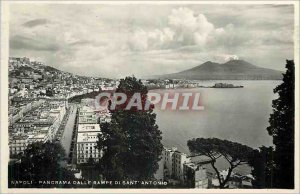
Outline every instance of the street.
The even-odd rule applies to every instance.
[[[66,124],[65,127],[61,140],[61,144],[65,150],[66,152],[66,156],[69,156],[71,144],[72,136],[73,131],[75,122],[76,114],[77,110],[76,105],[70,105],[70,114]]]

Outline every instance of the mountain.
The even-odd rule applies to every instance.
[[[249,63],[243,60],[231,60],[223,64],[216,63],[214,62],[208,61],[200,65],[190,69],[176,73],[170,74],[154,76],[157,78],[174,79],[179,79],[202,80],[281,80],[283,72],[275,70],[264,68],[259,67]]]

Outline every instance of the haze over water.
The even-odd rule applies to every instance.
[[[205,88],[183,89],[177,89],[178,92],[200,92],[205,110],[201,111],[180,111],[162,110],[156,109],[157,117],[157,124],[162,132],[164,146],[169,147],[176,147],[181,151],[190,154],[186,143],[190,139],[200,137],[206,138],[213,137],[235,141],[252,147],[257,148],[263,145],[268,146],[272,145],[272,138],[268,134],[266,128],[269,124],[268,122],[272,108],[272,100],[277,98],[277,95],[273,93],[273,89],[282,81],[243,81],[226,81],[200,81],[201,85],[211,86],[218,82],[231,83],[235,85],[243,85],[245,88]],[[155,90],[161,92],[165,92],[165,90]]]

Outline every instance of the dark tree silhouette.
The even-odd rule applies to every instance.
[[[274,187],[273,183],[274,179],[274,163],[273,159],[274,155],[274,148],[272,147],[267,147],[263,146],[258,149],[260,150],[255,150],[252,158],[249,162],[250,166],[252,166],[252,170],[251,174],[253,175],[254,179],[252,182],[253,187],[256,188],[260,189],[267,188],[272,188]]]
[[[101,125],[102,133],[97,144],[97,148],[104,150],[104,155],[100,161],[100,165],[103,177],[108,180],[124,180],[128,179],[135,180],[148,180],[152,179],[154,174],[158,168],[158,163],[163,147],[161,140],[161,132],[156,124],[156,114],[153,113],[153,106],[151,106],[149,110],[138,110],[135,106],[126,111],[125,108],[134,93],[141,93],[142,108],[146,103],[148,90],[141,82],[134,77],[127,77],[121,80],[116,92],[127,94],[127,100],[124,104],[116,106],[115,110],[111,110],[112,114],[112,118],[110,123],[105,123]]]
[[[64,160],[65,154],[64,150],[59,143],[45,142],[47,143],[37,142],[28,145],[27,149],[20,156],[20,161],[15,163],[9,164],[8,172],[9,176],[9,187],[19,187],[10,183],[13,181],[33,181],[33,185],[19,185],[22,187],[26,186],[34,188],[43,187],[61,187],[59,186],[67,187],[71,185],[48,185],[40,184],[39,181],[64,180],[69,180],[71,181],[76,180],[75,176],[68,170],[62,167],[60,163]]]
[[[238,143],[225,140],[221,140],[216,138],[199,138],[195,139],[189,140],[187,144],[191,153],[194,155],[203,155],[209,157],[211,160],[211,164],[217,175],[220,184],[219,188],[224,188],[229,180],[233,170],[237,167],[241,165],[248,164],[248,162],[253,156],[253,149],[245,145]],[[217,159],[221,158],[222,157],[227,161],[229,165],[228,174],[224,180],[222,178],[215,164]]]
[[[278,99],[273,100],[273,112],[270,116],[269,121],[270,125],[267,129],[269,133],[273,138],[273,142],[275,146],[274,160],[276,168],[274,174],[275,172],[274,186],[278,188],[286,188],[290,189],[294,188],[294,127],[294,111],[295,95],[294,91],[295,87],[295,79],[294,60],[287,60],[286,66],[287,70],[283,77],[283,82],[274,89],[274,93],[278,94]]]

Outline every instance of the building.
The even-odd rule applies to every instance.
[[[172,178],[173,173],[174,169],[173,164],[173,155],[177,150],[177,148],[175,147],[170,148],[172,149],[164,148],[163,152],[165,157],[165,163],[164,161],[165,165],[164,176],[168,179]]]
[[[17,155],[22,152],[26,149],[29,143],[28,138],[30,136],[21,134],[19,135],[17,135],[10,137],[9,142],[10,156],[14,156]]]
[[[29,136],[29,140],[28,141],[30,145],[30,143],[39,142],[46,143],[49,139],[50,141],[49,137],[47,133],[36,133],[35,135]]]
[[[78,118],[77,143],[77,164],[86,163],[91,159],[95,161],[99,161],[103,154],[103,151],[96,149],[96,145],[98,140],[98,134],[101,134],[100,123],[107,122],[111,122],[111,114],[107,111],[103,111],[103,112],[96,110],[93,106],[94,101],[90,99],[86,99],[88,100],[82,101],[83,106],[79,108]]]
[[[171,149],[167,148],[164,147],[164,148],[161,155],[161,160],[158,162],[159,168],[155,174],[154,175],[156,179],[157,180],[161,181],[168,180],[172,178],[173,166],[173,159],[172,157],[174,152],[178,150],[177,149],[176,147],[172,147]]]
[[[77,164],[86,163],[92,158],[96,163],[102,156],[102,151],[101,151],[96,148],[98,137],[96,136],[101,133],[100,126],[99,124],[80,124],[78,125],[77,144]]]
[[[211,186],[211,174],[206,171],[208,170],[201,165],[198,165],[191,162],[192,163],[187,163],[183,164],[184,183],[185,186],[189,188],[210,188]]]
[[[155,179],[161,181],[169,181],[169,183],[178,184],[184,185],[189,188],[210,188],[212,184],[212,178],[213,174],[207,171],[206,165],[210,163],[210,159],[208,157],[196,156],[189,156],[184,153],[178,151],[176,147],[172,147],[171,149],[167,148],[164,148],[161,155],[161,159],[158,164],[159,168],[154,175]]]
[[[184,153],[177,151],[175,151],[172,156],[173,161],[172,166],[173,171],[172,174],[174,178],[181,181],[181,182],[185,182],[184,181],[183,165],[190,162],[190,158]]]
[[[252,175],[250,174],[246,175],[242,175],[238,173],[234,172],[233,171],[228,181],[225,186],[225,188],[233,189],[242,188],[252,188],[252,182],[254,179]],[[215,176],[212,180],[212,187],[214,188],[218,188],[220,184],[218,179],[215,174]],[[226,170],[219,171],[221,179],[224,180],[227,176],[229,171],[228,169]]]
[[[253,187],[252,182],[254,179],[254,177],[250,174],[242,176],[242,180],[241,185],[242,188],[251,188]]]
[[[38,103],[34,102],[27,102],[24,106],[22,101],[18,113],[19,117],[14,119],[13,115],[10,121],[15,121],[10,124],[9,136],[10,138],[9,142],[10,152],[10,156],[11,158],[25,150],[29,144],[36,142],[42,142],[53,141],[58,130],[62,122],[63,118],[66,113],[66,107],[64,102],[56,101],[39,101]]]
[[[172,147],[171,149],[167,148],[164,148],[161,155],[161,159],[159,162],[159,168],[155,174],[155,178],[158,180],[170,180],[172,179],[180,181],[182,183],[184,182],[183,165],[183,164],[188,163],[190,162],[190,158],[185,154],[181,152],[178,151],[176,147]]]
[[[97,123],[97,119],[94,109],[88,106],[84,106],[79,109],[78,124],[93,124]]]

